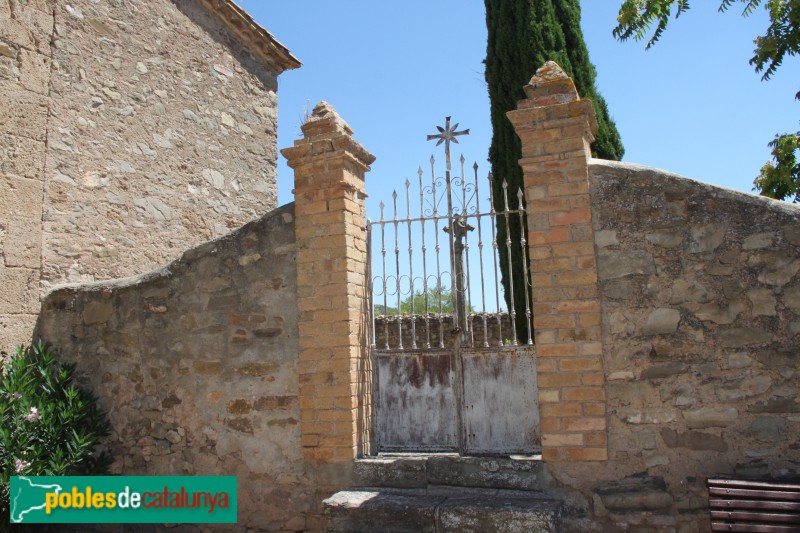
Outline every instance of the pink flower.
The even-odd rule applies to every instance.
[[[41,417],[36,407],[31,407],[30,409],[30,413],[26,415],[23,416],[24,420],[25,420],[30,422],[39,420]]]
[[[31,465],[31,463],[27,461],[17,459],[16,461],[15,459],[15,465],[16,473],[20,473],[24,471],[25,469]]]

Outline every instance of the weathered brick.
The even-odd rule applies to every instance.
[[[581,375],[581,380],[583,385],[594,386],[603,386],[605,383],[605,375],[600,372],[595,373],[585,373]]]
[[[547,447],[560,446],[581,446],[584,442],[582,433],[548,433],[542,435],[542,445]]]
[[[534,322],[536,329],[543,328],[547,329],[552,328],[574,328],[576,323],[574,314],[554,314],[542,316],[538,315],[534,316]]]
[[[605,399],[605,392],[603,388],[599,387],[577,387],[575,388],[566,388],[562,390],[562,398],[567,401],[581,401],[585,400],[592,401],[601,401]]]
[[[598,355],[596,356],[602,355],[602,342],[591,342],[589,343],[581,343],[579,347],[579,351],[581,356]]]
[[[537,245],[535,246],[530,246],[528,250],[529,258],[531,262],[538,260],[547,259],[553,257],[551,245]]]
[[[541,357],[574,357],[577,353],[577,347],[573,342],[568,344],[553,344],[537,346],[537,354]]]
[[[597,260],[594,255],[586,255],[581,257],[574,257],[573,260],[577,268],[582,268],[588,270],[597,270]]]
[[[538,393],[539,403],[548,403],[559,402],[561,401],[560,394],[560,389],[539,389]]]
[[[539,388],[559,388],[567,386],[577,386],[581,384],[580,374],[576,373],[560,373],[550,374],[539,372],[537,380]]]
[[[568,242],[566,243],[552,244],[552,254],[559,257],[564,256],[570,257],[585,256],[594,256],[594,244],[591,242]]]
[[[605,430],[600,431],[596,431],[586,432],[584,434],[585,446],[607,446],[607,435]]]
[[[583,415],[588,416],[604,416],[606,412],[606,406],[604,402],[584,402],[582,405]]]
[[[586,182],[572,183],[559,183],[548,185],[546,189],[547,195],[552,197],[559,196],[572,196],[578,194],[588,194],[589,191],[588,180]]]
[[[593,270],[581,270],[579,271],[554,273],[555,285],[560,286],[590,285],[597,283],[597,273]]]
[[[548,359],[541,359],[536,361],[537,372],[542,373],[553,373],[558,372],[559,368],[559,359],[546,358]]]
[[[558,361],[559,369],[566,372],[603,371],[602,361],[598,358],[581,357],[583,358],[575,358],[563,359]]]
[[[569,229],[564,227],[545,230],[529,230],[528,238],[528,242],[532,245],[551,244],[569,241]]]
[[[532,263],[532,272],[558,272],[572,268],[570,258],[561,258],[557,259],[540,260]]]
[[[600,328],[596,327],[588,327],[586,328],[571,328],[558,330],[558,338],[559,342],[600,340],[601,336]],[[582,317],[586,315],[578,315]]]
[[[551,226],[568,225],[573,224],[590,222],[592,218],[591,209],[580,209],[578,210],[572,210],[553,213],[550,216],[550,222]]]
[[[546,447],[542,447],[542,459],[545,461],[558,461],[562,459],[561,450],[560,448]]]
[[[562,420],[562,426],[564,431],[577,431],[581,432],[590,431],[602,431],[606,429],[606,422],[605,418],[577,418],[567,417]]]
[[[606,447],[582,447],[580,448],[567,448],[562,450],[563,458],[570,461],[604,461],[608,460],[608,453]]]
[[[540,422],[540,429],[543,434],[550,433],[558,432],[561,428],[561,419],[557,418],[543,418]]]
[[[599,313],[600,309],[600,302],[596,300],[569,300],[558,302],[555,309],[560,313],[568,312],[569,313],[581,313],[594,312]]]
[[[566,198],[544,198],[540,200],[528,200],[527,203],[528,209],[534,212],[555,212],[557,213],[569,210],[570,206],[570,200],[567,196]]]
[[[541,347],[548,344],[552,344],[556,342],[556,331],[552,330],[544,330],[536,329],[534,335],[535,333],[535,343],[537,346],[537,354],[541,356]]]
[[[575,402],[569,402],[563,401],[556,404],[547,404],[541,405],[541,413],[542,417],[580,416],[585,414],[581,403]]]
[[[599,327],[601,322],[601,318],[599,312],[595,313],[590,313],[580,314],[578,317],[578,323],[581,327],[588,328],[596,328],[599,332]],[[596,339],[599,340],[599,337]]]

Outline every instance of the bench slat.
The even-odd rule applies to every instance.
[[[800,512],[800,503],[788,502],[774,502],[763,500],[756,501],[746,500],[728,500],[710,499],[709,506],[713,509],[731,509],[754,510],[779,511],[790,512]]]
[[[728,487],[737,487],[744,488],[748,487],[753,488],[759,488],[775,490],[785,490],[797,492],[800,491],[800,485],[792,484],[783,484],[768,482],[764,482],[740,480],[716,479],[708,479],[707,482],[709,487],[713,486]]]
[[[796,526],[753,525],[749,524],[729,524],[712,522],[712,531],[716,531],[746,533],[796,533],[800,532],[800,528]]]
[[[757,490],[738,488],[731,488],[709,487],[709,494],[713,496],[723,496],[728,498],[737,497],[752,499],[763,499],[773,501],[800,501],[800,492],[764,490]]]
[[[800,524],[800,515],[794,514],[763,513],[748,511],[711,511],[711,519],[717,519],[756,522],[770,524]]]

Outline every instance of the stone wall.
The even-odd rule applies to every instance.
[[[707,531],[705,479],[711,476],[800,480],[800,405],[797,401],[800,319],[800,210],[796,205],[718,188],[658,170],[635,165],[595,160],[590,163],[590,180],[603,326],[604,366],[607,377],[607,411],[610,461],[604,470],[592,465],[595,478],[587,487],[594,493],[588,505],[595,517],[606,517],[607,523],[640,523],[686,531]],[[565,467],[560,473],[553,471],[564,481],[582,467]]]
[[[124,1],[0,0],[0,139],[0,287],[0,350],[28,340],[42,292],[60,283],[92,281],[134,275],[167,263],[191,246],[223,234],[277,207],[277,75],[300,64],[281,44],[230,1],[184,0]]]
[[[29,338],[39,307],[39,284],[41,265],[42,205],[44,190],[44,175],[50,67],[50,43],[53,31],[53,1],[0,0],[0,154],[0,351]]]
[[[108,445],[114,457],[113,473],[131,475],[238,475],[239,527],[268,531],[304,530],[309,512],[318,504],[312,500],[315,471],[306,467],[300,445],[300,410],[298,368],[298,329],[294,208],[289,204],[224,237],[195,247],[167,266],[134,278],[59,288],[44,299],[37,333],[59,350],[65,360],[75,361],[86,385],[99,396],[101,406],[107,411],[114,430]]]

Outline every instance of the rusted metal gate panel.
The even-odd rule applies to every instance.
[[[536,381],[535,355],[532,349],[519,348],[493,350],[489,352],[400,352],[376,354],[378,381],[377,437],[379,449],[384,452],[456,452],[475,455],[531,454],[539,452],[539,424]]]
[[[379,409],[377,426],[379,449],[390,452],[456,451],[458,447],[457,429],[455,413],[457,408],[454,381],[455,374],[452,370],[452,355],[445,353],[383,353],[377,355]]]
[[[538,452],[540,439],[535,357],[533,350],[519,349],[485,353],[466,353],[462,355],[463,379],[463,420],[465,436],[465,452],[469,454],[529,454]]]

